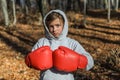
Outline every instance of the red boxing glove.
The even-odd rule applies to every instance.
[[[70,49],[66,47],[61,46],[53,52],[53,63],[55,64],[53,64],[56,69],[61,71],[70,72],[77,70],[79,59],[79,55],[77,53]]]
[[[82,69],[86,68],[86,67],[88,63],[88,61],[86,56],[80,54],[79,57],[79,59],[78,68]]]
[[[30,63],[29,56],[26,56],[25,58],[25,62],[28,67],[30,67]]]
[[[53,65],[53,64],[52,60],[53,62],[52,57],[52,49],[51,51],[49,46],[44,46],[42,47],[41,47],[28,54],[26,58],[25,57],[25,62],[28,67],[32,67],[39,70],[43,70],[51,68]]]

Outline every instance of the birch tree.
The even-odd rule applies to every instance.
[[[11,0],[12,2],[13,15],[13,20],[14,18],[13,25],[16,25],[16,20],[17,22],[16,18],[16,14],[15,5],[15,0]]]
[[[7,4],[6,0],[0,0],[0,2],[2,9],[5,21],[5,25],[8,26],[10,22],[9,19],[8,11],[7,8]]]
[[[87,0],[84,0],[84,16],[83,25],[86,26],[86,6]]]
[[[30,0],[20,0],[20,3],[23,13],[26,14],[24,15],[29,14],[29,8],[31,5]]]
[[[114,0],[114,10],[117,11],[118,11],[119,5],[119,0]]]
[[[108,0],[108,19],[107,17],[108,21],[109,23],[110,21],[110,20],[111,8],[110,0]]]

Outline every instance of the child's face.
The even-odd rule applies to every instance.
[[[50,32],[54,37],[58,38],[62,32],[63,28],[63,22],[58,18],[50,22],[50,25],[49,23],[48,28]]]

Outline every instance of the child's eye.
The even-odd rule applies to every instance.
[[[47,27],[50,29],[51,29],[54,27],[52,26]]]
[[[56,24],[57,27],[60,27],[60,24]]]

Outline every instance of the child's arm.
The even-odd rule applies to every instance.
[[[93,67],[94,63],[92,56],[90,55],[91,54],[86,51],[85,50],[76,40],[74,46],[74,51],[76,51],[78,53],[83,55],[87,57],[88,61],[88,63],[86,69],[87,70],[91,69]]]

